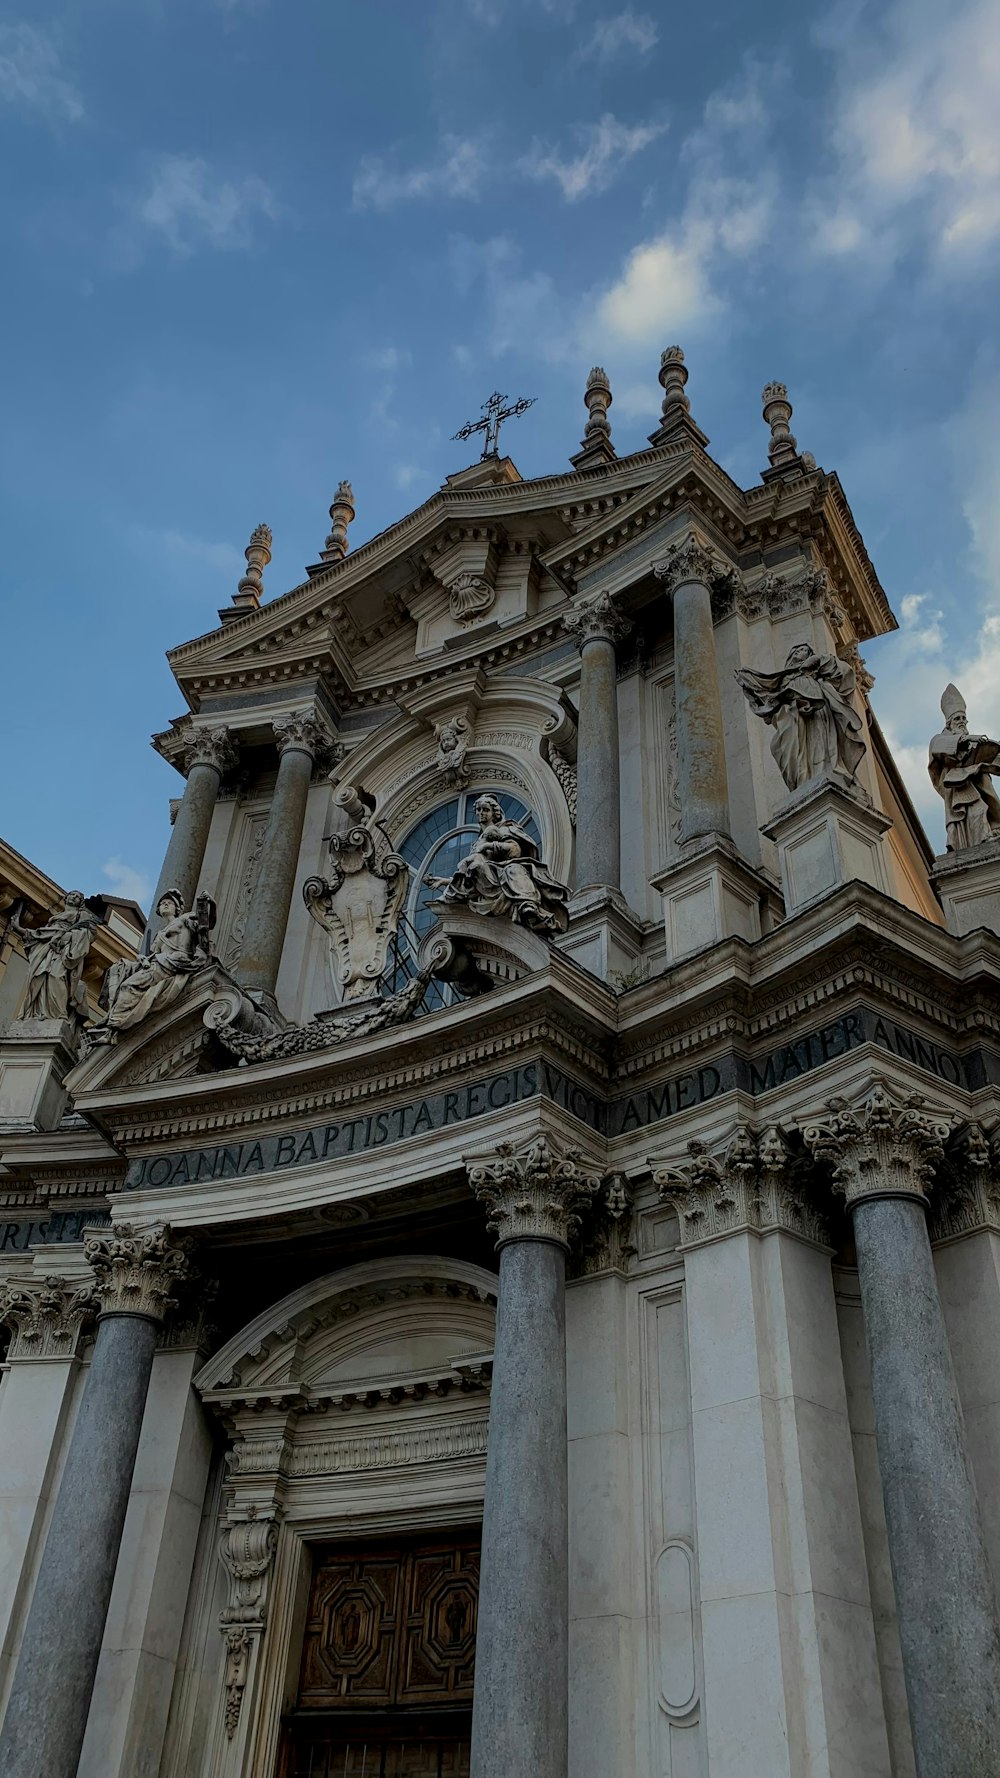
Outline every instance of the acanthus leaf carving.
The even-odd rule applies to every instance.
[[[649,1161],[661,1200],[673,1202],[679,1210],[682,1246],[689,1246],[740,1230],[784,1229],[822,1246],[829,1243],[827,1222],[804,1177],[802,1153],[792,1150],[784,1132],[775,1125],[760,1129],[742,1124],[714,1149],[698,1138],[688,1141],[686,1157],[666,1163]]]
[[[544,1134],[518,1151],[511,1142],[498,1143],[494,1159],[467,1163],[470,1188],[487,1210],[487,1227],[496,1234],[498,1247],[512,1240],[546,1239],[567,1247],[581,1225],[583,1215],[600,1191],[600,1176],[589,1172],[576,1151],[561,1153]]]
[[[878,1078],[854,1104],[842,1096],[830,1100],[827,1115],[800,1123],[801,1135],[810,1153],[829,1167],[833,1191],[844,1196],[848,1207],[865,1198],[891,1195],[926,1198],[957,1121],[950,1112],[932,1109],[919,1095],[897,1096]]]
[[[90,1230],[85,1233],[83,1255],[95,1275],[94,1291],[102,1315],[121,1314],[139,1316],[162,1322],[177,1304],[179,1291],[193,1282],[192,1254],[195,1246],[194,1237],[177,1235],[166,1227],[137,1230],[123,1222],[108,1230]]]
[[[278,1525],[274,1516],[259,1516],[252,1506],[246,1518],[230,1523],[224,1532],[220,1549],[220,1558],[230,1577],[230,1598],[219,1619],[225,1645],[224,1692],[224,1722],[227,1738],[232,1739],[238,1727],[254,1643],[265,1628],[267,1583],[277,1545]]]
[[[7,1355],[7,1360],[65,1357],[75,1356],[84,1329],[100,1307],[95,1292],[88,1286],[74,1287],[61,1277],[53,1276],[39,1278],[11,1279],[0,1288],[0,1323],[12,1328],[13,1337]]]
[[[626,639],[633,627],[630,620],[621,612],[610,594],[602,593],[593,598],[562,613],[563,625],[582,650],[589,641],[602,640],[616,644]]]

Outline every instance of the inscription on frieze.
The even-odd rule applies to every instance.
[[[35,1246],[82,1242],[84,1228],[110,1225],[110,1213],[102,1208],[88,1211],[58,1212],[50,1214],[48,1218],[0,1221],[0,1252],[25,1252]]]
[[[447,1092],[434,1093],[382,1111],[372,1111],[313,1127],[132,1161],[126,1176],[126,1189],[154,1189],[257,1175],[330,1162],[480,1119],[540,1095],[598,1134],[613,1138],[663,1122],[738,1089],[757,1098],[837,1060],[868,1043],[912,1064],[944,1085],[974,1090],[990,1082],[1000,1084],[1000,1059],[990,1050],[957,1054],[863,1006],[772,1050],[749,1056],[732,1050],[707,1063],[682,1070],[651,1086],[608,1102],[545,1061],[531,1062]]]

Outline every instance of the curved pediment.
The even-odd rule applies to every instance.
[[[182,999],[134,1027],[117,1033],[111,1042],[95,1043],[66,1078],[65,1087],[74,1097],[115,1088],[184,1079],[217,1067],[222,1059],[214,1034],[204,1023],[205,1009],[233,984],[227,972],[215,964],[194,975]]]
[[[483,1364],[493,1349],[497,1279],[491,1272],[465,1262],[437,1257],[410,1255],[359,1264],[317,1279],[271,1306],[233,1337],[207,1364],[194,1381],[204,1400],[223,1407],[295,1394],[313,1402],[364,1403],[370,1397],[386,1399],[398,1392],[439,1394],[483,1383]]]

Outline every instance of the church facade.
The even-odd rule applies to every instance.
[[[999,744],[971,732],[959,690],[947,688],[930,768],[944,800],[950,850],[933,856],[872,710],[861,647],[895,622],[838,478],[797,448],[784,386],[764,389],[766,470],[744,490],[715,462],[691,411],[683,354],[670,347],[661,363],[662,412],[645,451],[616,455],[604,372],[590,373],[584,437],[568,471],[526,481],[496,446],[387,531],[351,550],[352,488],[339,485],[326,544],[299,587],[264,599],[271,532],[253,532],[244,577],[216,627],[169,655],[186,710],[153,742],[179,773],[173,825],[141,955],[113,962],[97,1009],[75,993],[93,936],[73,898],[29,958],[21,1013],[0,1041],[0,1065],[31,1054],[30,1108],[0,1127],[0,1326],[0,1770],[6,1778],[746,1778],[980,1778],[1000,1767],[1000,845]]]

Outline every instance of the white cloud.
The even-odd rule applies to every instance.
[[[244,249],[251,244],[253,222],[260,216],[273,221],[277,214],[277,203],[267,183],[253,174],[234,181],[217,176],[203,159],[181,155],[165,155],[155,164],[147,191],[133,204],[133,220],[142,230],[161,237],[178,256],[188,256],[203,244],[222,250]]]
[[[234,591],[236,581],[245,570],[244,552],[231,543],[216,542],[174,529],[161,529],[133,524],[128,530],[129,537],[140,552],[155,559],[171,558],[186,562],[195,561],[219,576],[232,577]]]
[[[904,218],[913,237],[926,237],[947,264],[949,258],[965,262],[1000,236],[1000,0],[956,0],[946,9],[934,0],[903,0],[888,11],[884,31],[874,41],[870,30],[854,33],[838,44],[840,76],[834,133],[840,164],[827,201],[834,216],[842,209],[844,193],[860,226],[846,235],[833,222],[818,230],[817,245],[830,252],[864,251],[890,218]]]
[[[668,126],[664,121],[630,127],[619,122],[610,114],[605,114],[597,123],[588,127],[586,144],[579,155],[566,159],[546,144],[536,141],[519,164],[524,175],[536,180],[555,179],[568,202],[606,190],[625,164],[664,133]]]
[[[710,284],[709,262],[714,243],[714,233],[708,225],[691,224],[674,233],[665,233],[632,249],[619,279],[598,301],[596,318],[600,327],[627,344],[649,344],[689,327],[715,313],[721,305]]]
[[[618,14],[599,19],[591,35],[578,53],[580,59],[594,59],[602,63],[607,63],[630,51],[635,51],[642,55],[648,54],[658,40],[658,30],[654,21],[648,14],[636,13],[630,9]]]
[[[116,855],[106,861],[102,867],[103,874],[109,883],[111,893],[122,898],[136,901],[142,906],[147,906],[152,889],[152,884],[146,875],[124,862]]]
[[[400,203],[421,199],[444,198],[477,198],[486,167],[481,145],[470,139],[447,135],[442,142],[442,152],[436,161],[422,166],[394,167],[383,157],[365,157],[353,182],[353,207],[358,210],[371,209],[385,211]]]
[[[0,99],[38,112],[50,122],[79,121],[84,115],[83,104],[76,90],[62,70],[58,51],[53,41],[40,30],[28,24],[0,24]]]
[[[394,480],[397,487],[404,492],[408,491],[421,472],[419,467],[409,463],[403,463],[396,466],[394,473]]]
[[[943,627],[944,615],[940,609],[926,609],[932,596],[927,593],[911,593],[904,596],[900,603],[901,639],[905,649],[923,654],[939,655],[944,643],[945,635]]]

